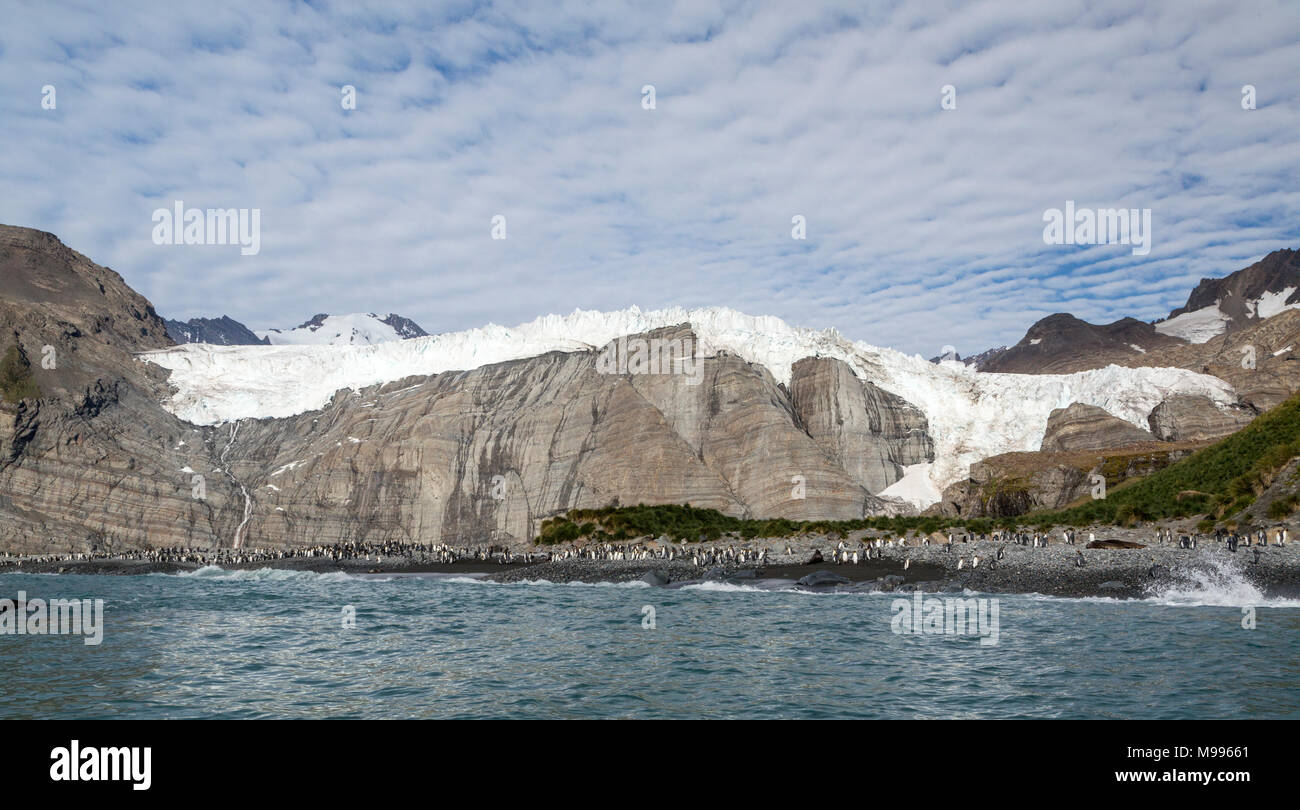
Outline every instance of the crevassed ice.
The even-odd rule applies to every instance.
[[[793,362],[816,355],[840,358],[860,377],[911,402],[926,414],[937,457],[927,470],[916,470],[905,488],[910,500],[936,499],[938,490],[967,475],[970,463],[1002,452],[1038,450],[1051,410],[1077,402],[1095,405],[1144,429],[1149,411],[1173,393],[1201,394],[1224,406],[1236,400],[1230,385],[1217,378],[1180,369],[1110,367],[1072,374],[1029,375],[984,373],[958,363],[933,364],[924,358],[845,339],[835,329],[817,330],[791,326],[773,316],[751,316],[726,308],[685,309],[677,307],[645,312],[635,308],[609,313],[578,310],[567,316],[548,315],[512,328],[493,325],[467,331],[365,346],[218,346],[191,344],[142,354],[143,359],[171,370],[177,391],[166,407],[178,417],[197,424],[214,424],[245,418],[284,417],[324,407],[338,389],[357,389],[410,376],[468,369],[557,350],[572,351],[599,347],[620,336],[686,322],[692,323],[704,354],[725,350],[766,367],[778,381],[788,385]],[[930,486],[916,478],[923,471]]]

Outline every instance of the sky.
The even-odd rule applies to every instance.
[[[1166,316],[1202,277],[1223,276],[1283,247],[1300,248],[1300,4],[1293,2],[769,2],[541,2],[333,3],[319,2],[0,3],[0,223],[38,228],[116,272],[170,318],[230,315],[255,329],[295,326],[316,313],[396,312],[433,333],[588,309],[725,306],[928,356],[951,344],[965,355],[1017,341],[1037,318],[1064,311],[1094,322]],[[1151,252],[1136,256],[1129,245],[1046,245],[1044,211],[1082,207],[1151,209]],[[237,245],[155,245],[154,211],[184,206],[259,210],[260,250],[245,256]],[[1255,87],[1255,109],[1243,108],[1243,85]],[[806,221],[806,239],[792,238],[796,215]],[[492,238],[496,216],[505,217],[505,239]],[[355,88],[355,109],[345,109],[343,87]]]

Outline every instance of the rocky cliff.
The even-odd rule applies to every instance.
[[[1096,450],[1152,441],[1156,438],[1150,432],[1142,430],[1128,422],[1113,416],[1101,408],[1080,403],[1074,403],[1066,408],[1054,410],[1050,415],[1041,450],[1058,452],[1064,451]]]
[[[1179,395],[1166,399],[1152,411],[1148,418],[1152,434],[1158,439],[1164,441],[1206,441],[1224,437],[1242,428],[1254,418],[1255,412],[1245,407],[1221,409],[1203,397]]]
[[[203,428],[181,421],[158,404],[168,398],[167,372],[135,354],[171,345],[163,322],[119,277],[36,230],[0,228],[0,327],[28,361],[15,366],[38,386],[0,404],[0,549],[22,552],[160,546],[275,546],[355,539],[527,543],[541,519],[569,509],[620,503],[692,503],[737,515],[840,519],[898,511],[904,506],[872,496],[872,487],[929,450],[922,417],[900,400],[809,363],[796,379],[804,410],[819,426],[817,439],[806,431],[791,394],[763,367],[726,353],[701,358],[690,375],[667,369],[608,371],[597,348],[560,352],[340,392],[323,408],[280,419],[245,419]],[[645,340],[697,345],[689,325],[643,334]],[[816,414],[836,406],[862,434],[833,428]],[[873,447],[869,464],[832,448]]]
[[[357,539],[521,541],[530,538],[543,518],[575,508],[592,508],[614,503],[689,503],[740,516],[783,516],[798,519],[845,518],[888,512],[899,507],[874,497],[798,426],[791,399],[763,368],[729,355],[702,359],[699,383],[682,374],[610,374],[599,371],[597,351],[549,353],[538,357],[402,381],[339,395],[323,410],[285,419],[245,420],[223,428],[232,473],[252,494],[252,513],[245,543],[272,545]],[[694,334],[686,326],[644,334],[643,339],[694,341]]]
[[[29,360],[32,392],[0,402],[0,549],[24,552],[141,546],[149,542],[232,535],[235,525],[231,488],[211,475],[203,499],[193,498],[193,481],[182,469],[206,470],[213,465],[203,437],[210,432],[186,425],[157,404],[167,392],[165,371],[135,359],[133,352],[171,346],[164,324],[147,300],[130,290],[116,273],[65,247],[52,235],[33,230],[0,226],[0,342],[18,347]]]
[[[854,375],[847,364],[835,358],[804,358],[793,364],[790,390],[797,418],[807,432],[837,464],[869,492],[879,492],[900,479],[906,466],[934,461],[934,450],[925,416],[916,406]]]
[[[1202,279],[1189,295],[1186,304],[1170,313],[1169,320],[1188,314],[1216,307],[1224,316],[1226,330],[1233,330],[1245,327],[1251,321],[1266,317],[1277,308],[1285,306],[1300,306],[1300,251],[1285,249],[1272,252],[1258,262],[1224,277]]]

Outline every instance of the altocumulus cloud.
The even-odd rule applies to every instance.
[[[552,3],[327,4],[293,3],[9,5],[0,39],[0,221],[54,231],[73,247],[118,270],[171,318],[228,313],[256,328],[290,325],[318,311],[399,311],[436,332],[583,308],[725,305],[810,326],[835,326],[853,338],[929,354],[948,342],[968,352],[1015,340],[1036,317],[1063,310],[1096,321],[1165,315],[1201,276],[1222,275],[1278,247],[1297,246],[1300,17],[1289,3],[1160,3],[751,3],[693,1],[676,4]],[[175,248],[151,243],[151,212],[178,199],[197,207],[261,208],[263,246],[256,257],[225,247]],[[1070,199],[1082,206],[1152,208],[1155,234],[1149,256],[1134,256],[1126,246],[1047,246],[1042,241],[1042,212]],[[508,239],[490,240],[490,219],[506,215]],[[1241,109],[1243,84],[1257,87],[1257,110]],[[807,240],[791,239],[793,215],[807,217]],[[941,86],[957,90],[957,109],[940,109]],[[355,111],[339,104],[344,84],[357,88]],[[44,85],[56,87],[57,109],[40,107]],[[645,84],[656,87],[655,110],[641,107]]]

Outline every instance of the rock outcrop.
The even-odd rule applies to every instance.
[[[1078,403],[1073,403],[1066,408],[1055,409],[1050,415],[1041,447],[1042,451],[1059,452],[1098,450],[1122,447],[1128,445],[1152,441],[1156,438],[1149,432],[1141,429],[1124,420],[1112,415],[1100,407]]]
[[[1148,441],[1113,450],[1008,453],[992,457],[971,465],[969,479],[954,483],[945,489],[942,501],[929,508],[926,513],[973,518],[1011,517],[1037,510],[1059,510],[1093,496],[1099,474],[1110,488],[1129,478],[1146,476],[1184,458],[1207,444],[1203,442],[1168,443]]]
[[[917,407],[901,398],[857,377],[844,361],[833,358],[809,358],[800,359],[792,367],[790,391],[798,421],[810,435],[840,467],[869,492],[878,493],[901,478],[905,466],[934,461],[934,450],[925,416]]]
[[[1152,433],[1161,441],[1205,441],[1224,437],[1242,428],[1254,418],[1255,413],[1249,409],[1241,406],[1222,410],[1206,397],[1179,395],[1167,399],[1154,408],[1148,418]]]
[[[123,380],[97,383],[77,398],[24,400],[11,411],[0,412],[0,550],[23,553],[115,550],[153,546],[229,546],[242,516],[243,501],[239,488],[216,468],[212,431],[186,425],[160,409],[153,399]]]

